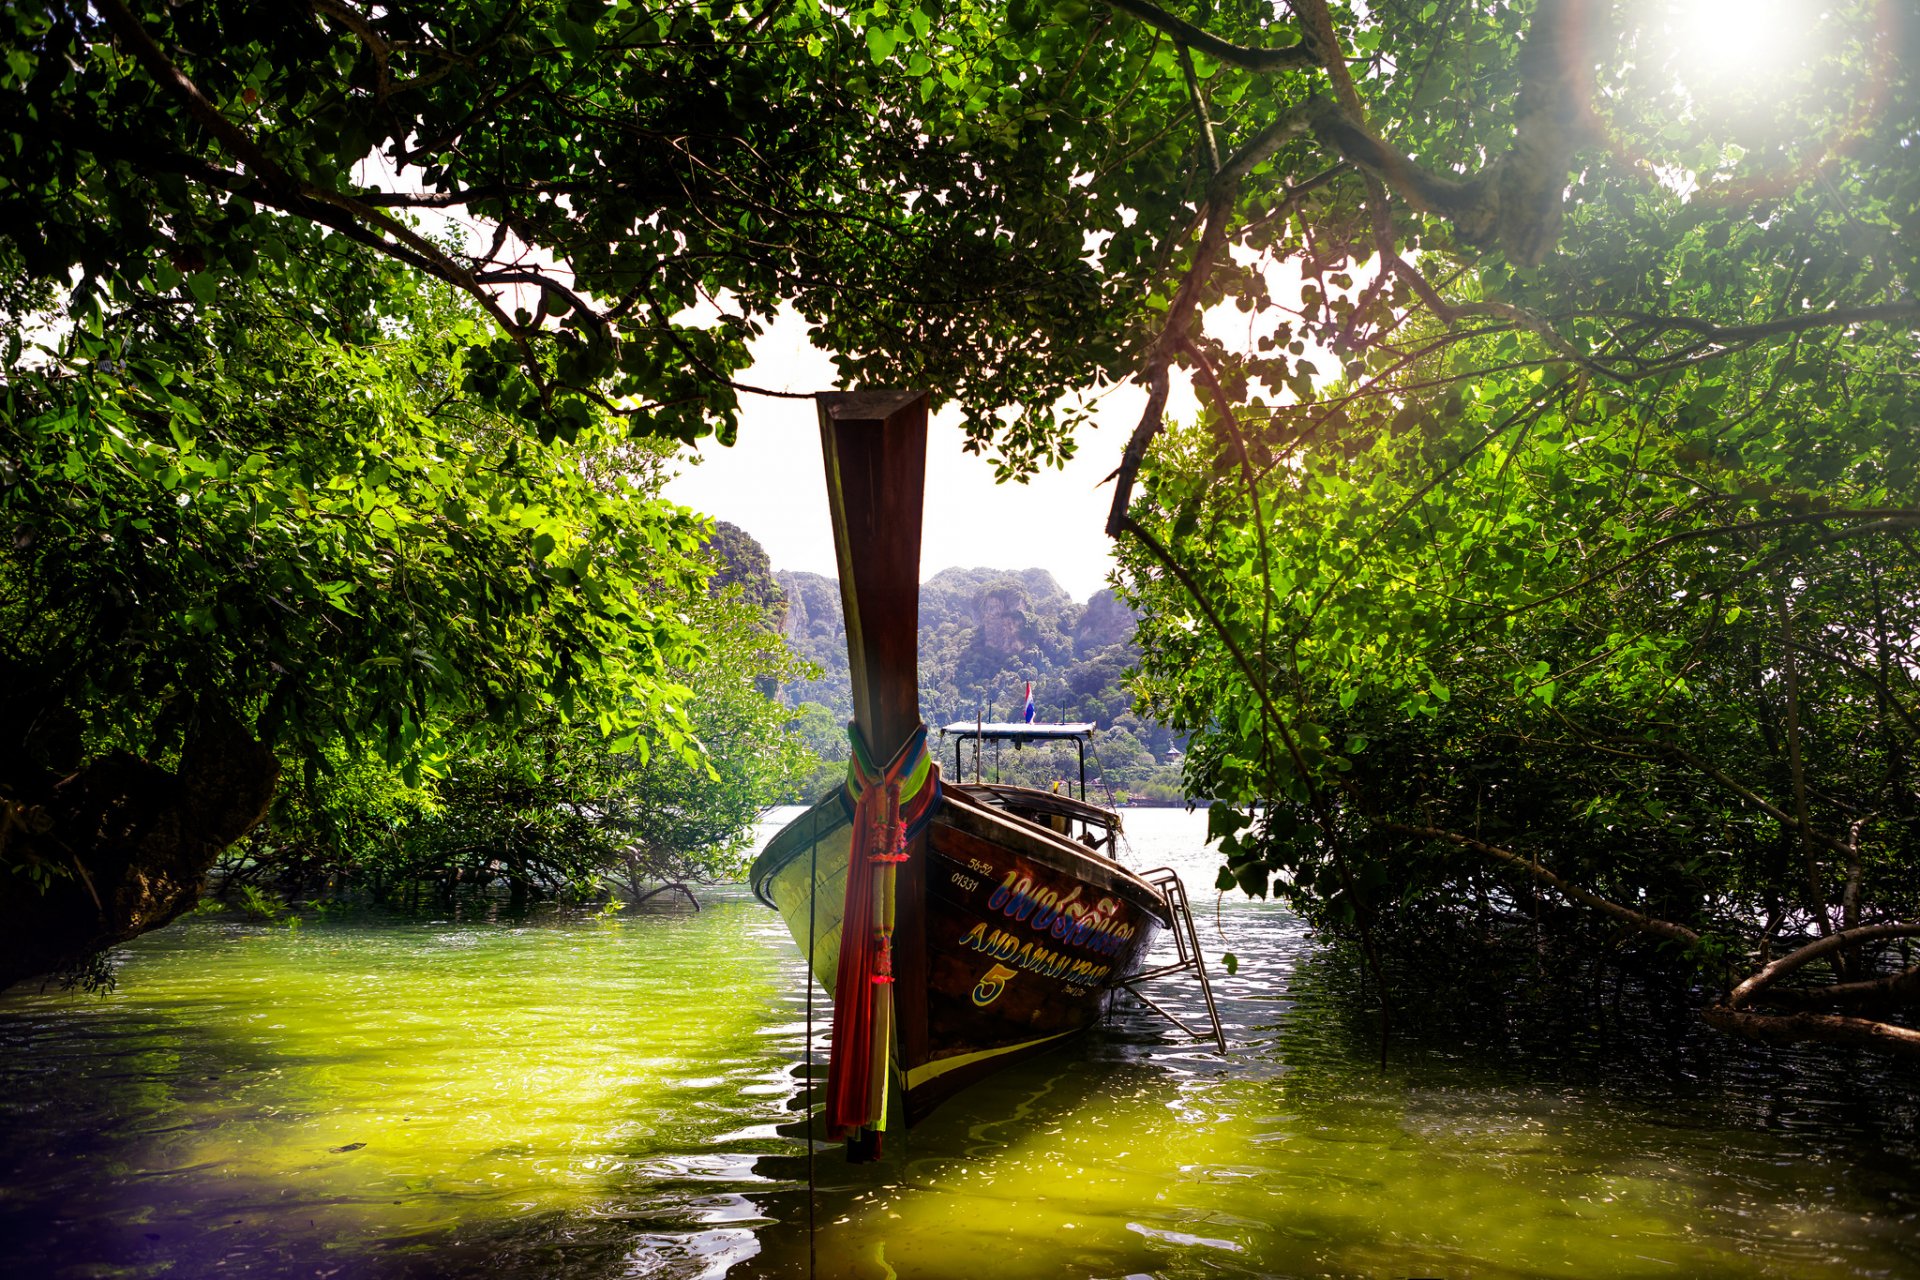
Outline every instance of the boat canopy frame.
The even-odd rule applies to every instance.
[[[1034,723],[1021,722],[962,722],[942,726],[942,737],[953,736],[955,755],[954,777],[957,781],[964,776],[961,760],[961,749],[964,741],[997,742],[1007,741],[1022,746],[1030,742],[1073,740],[1077,746],[1079,771],[1079,799],[1086,802],[1086,748],[1097,728],[1093,722]]]

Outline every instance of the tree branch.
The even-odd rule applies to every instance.
[[[526,337],[494,298],[472,276],[435,246],[403,223],[346,195],[300,183],[273,161],[245,131],[228,119],[171,60],[121,0],[98,0],[98,6],[111,29],[161,87],[183,102],[190,115],[231,151],[264,186],[284,193],[280,207],[342,230],[347,229],[287,200],[335,208],[355,219],[362,242],[427,271],[473,296],[515,342],[535,383],[545,385]],[[375,228],[398,241],[397,245],[374,233]]]
[[[1920,923],[1888,923],[1860,927],[1830,933],[1770,963],[1736,987],[1728,999],[1728,1007],[1737,1009],[1750,1002],[1756,995],[1778,979],[1814,960],[1846,948],[1874,941],[1900,937],[1920,937]]]
[[[391,92],[392,86],[389,66],[390,46],[373,28],[366,18],[335,0],[309,0],[315,13],[329,17],[340,23],[355,35],[367,49],[374,62],[376,71],[375,102],[383,108]]]
[[[1874,1049],[1920,1059],[1920,1031],[1883,1022],[1831,1014],[1796,1013],[1784,1015],[1764,1014],[1718,1006],[1704,1010],[1702,1017],[1716,1028],[1748,1039],[1778,1044],[1814,1041]]]
[[[1388,146],[1359,119],[1354,105],[1319,112],[1314,125],[1317,139],[1354,166],[1378,178],[1411,207],[1448,218],[1462,242],[1477,249],[1497,245],[1515,265],[1536,266],[1549,256],[1558,240],[1566,180],[1575,152],[1596,136],[1590,104],[1593,75],[1584,24],[1586,2],[1567,0],[1538,7],[1520,53],[1521,87],[1517,106],[1513,147],[1471,178],[1455,179],[1427,172],[1405,155]]]
[[[1702,538],[1804,524],[1821,524],[1843,520],[1869,521],[1843,533],[1881,532],[1920,525],[1920,510],[1892,508],[1865,509],[1806,512],[1760,520],[1711,526],[1682,531],[1665,536],[1562,589],[1487,617],[1482,623],[1502,621],[1572,595],[1672,545]]]
[[[1210,176],[1220,170],[1220,155],[1214,127],[1207,101],[1199,83],[1189,48],[1183,44],[1178,47],[1185,78],[1194,109],[1200,121],[1208,155]]]
[[[1844,854],[1845,846],[1831,836],[1816,829],[1803,829],[1795,817],[1767,801],[1749,788],[1739,783],[1726,773],[1693,752],[1674,743],[1660,742],[1652,745],[1684,761],[1764,812],[1790,830],[1804,833],[1807,838],[1822,844],[1836,852]]]
[[[1684,926],[1636,911],[1573,885],[1532,859],[1465,835],[1431,827],[1420,827],[1388,822],[1383,827],[1396,833],[1440,841],[1481,852],[1550,886],[1568,898],[1599,911],[1638,930],[1688,945],[1699,942],[1699,934]]]
[[[1761,1003],[1799,1009],[1809,1009],[1823,1006],[1852,1007],[1874,1006],[1895,1007],[1920,1002],[1920,965],[1880,978],[1808,988],[1783,988],[1766,990],[1751,998]]]
[[[1310,126],[1311,111],[1306,106],[1287,112],[1266,126],[1222,164],[1209,183],[1200,242],[1170,304],[1165,321],[1146,353],[1146,367],[1141,377],[1150,390],[1147,406],[1127,445],[1118,468],[1109,476],[1117,485],[1107,524],[1108,536],[1118,539],[1130,522],[1128,513],[1136,477],[1150,444],[1163,426],[1169,367],[1176,351],[1186,343],[1186,328],[1197,311],[1203,287],[1227,242],[1227,231],[1239,185],[1251,170],[1291,139],[1302,135]]]
[[[1130,15],[1172,38],[1176,42],[1222,62],[1256,73],[1284,70],[1307,70],[1317,65],[1318,60],[1302,41],[1283,46],[1254,48],[1234,44],[1188,22],[1145,0],[1106,0],[1111,7]]]
[[[1693,334],[1712,344],[1728,344],[1799,333],[1818,328],[1870,323],[1920,322],[1920,299],[1907,298],[1899,302],[1834,308],[1803,315],[1744,325],[1724,326],[1692,317],[1636,312],[1582,313],[1593,317],[1614,316],[1631,322],[1638,327],[1656,330],[1677,330]]]

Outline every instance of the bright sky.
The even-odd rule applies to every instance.
[[[1075,599],[1082,601],[1103,587],[1113,560],[1104,528],[1114,489],[1103,480],[1113,471],[1144,404],[1145,392],[1129,384],[1106,392],[1096,405],[1098,429],[1082,434],[1077,455],[1064,470],[1047,470],[1024,484],[996,484],[989,460],[965,452],[957,412],[937,414],[930,428],[926,509],[922,545],[922,579],[951,566],[1048,570]],[[763,544],[775,569],[836,575],[814,403],[745,395],[738,444],[726,449],[709,438],[698,449],[698,465],[684,465],[666,489],[666,497],[739,526]],[[755,364],[740,380],[772,389],[809,392],[835,389],[835,371],[827,354],[809,345],[804,320],[786,311],[754,346]],[[1175,378],[1168,419],[1190,421],[1198,411],[1185,382]]]

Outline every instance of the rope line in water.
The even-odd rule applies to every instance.
[[[805,1098],[806,1109],[802,1135],[806,1145],[807,1189],[808,1274],[810,1280],[816,1273],[816,1200],[815,1145],[812,1135],[813,1109],[814,972],[818,892],[817,855],[819,832],[819,813],[817,805],[812,814],[809,864],[809,927],[804,979],[806,991]]]

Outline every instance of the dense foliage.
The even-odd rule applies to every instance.
[[[1375,6],[1353,42],[1423,50],[1412,66],[1376,57],[1354,74],[1377,131],[1428,163],[1498,134],[1437,107],[1432,85],[1471,70],[1478,99],[1516,100],[1517,149],[1485,173],[1495,186],[1529,159],[1529,106],[1577,92],[1578,159],[1544,242],[1483,245],[1407,214],[1424,199],[1387,167],[1346,186],[1352,207],[1307,195],[1262,223],[1223,205],[1208,213],[1226,241],[1286,262],[1306,280],[1296,309],[1224,258],[1194,285],[1231,289],[1258,318],[1244,350],[1172,330],[1205,393],[1206,421],[1155,440],[1139,501],[1119,516],[1155,709],[1195,733],[1189,785],[1238,803],[1216,812],[1227,886],[1281,894],[1371,950],[1421,953],[1431,974],[1486,968],[1502,940],[1559,956],[1565,983],[1589,983],[1618,948],[1699,974],[1711,1022],[1746,1035],[1920,1049],[1906,1015],[1920,995],[1908,947],[1920,931],[1920,790],[1915,789],[1920,657],[1920,312],[1912,298],[1920,208],[1914,14],[1904,6],[1843,6],[1779,54],[1770,76],[1710,77],[1661,5],[1495,11],[1476,28],[1442,7]],[[1825,986],[1781,982],[1817,959],[1831,972]],[[1455,23],[1457,45],[1423,41],[1420,23]],[[1530,58],[1563,52],[1551,86]]]
[[[818,6],[492,0],[370,5],[327,0],[312,5],[105,3],[9,8],[0,23],[0,137],[15,137],[0,211],[32,276],[65,283],[76,268],[75,314],[134,293],[209,300],[234,278],[287,272],[289,257],[324,233],[354,240],[468,292],[496,323],[469,354],[473,387],[550,434],[576,431],[604,405],[642,431],[685,438],[735,426],[747,340],[783,301],[799,306],[854,379],[925,384],[963,405],[982,436],[1002,428],[993,410],[1024,403],[1034,410],[1000,442],[1023,466],[1064,448],[1050,404],[1078,374],[1120,362],[1120,326],[1099,323],[1127,300],[1083,261],[1085,231],[1123,224],[1109,197],[1075,181],[1071,138],[1048,134],[1065,67],[1033,80],[1029,53],[999,40],[1001,13],[960,5],[943,15],[877,2],[851,14]],[[428,239],[407,214],[458,206],[499,234],[459,249]],[[1060,50],[1082,43],[1077,30],[1061,27],[1045,43]]]
[[[192,902],[208,862],[266,811],[281,764],[293,770],[249,871],[434,878],[499,862],[522,885],[525,862],[582,876],[624,864],[634,839],[614,840],[583,797],[659,790],[657,813],[706,804],[717,828],[689,856],[712,860],[740,837],[776,785],[752,762],[703,752],[703,731],[723,753],[756,740],[781,713],[754,683],[784,670],[777,647],[742,632],[751,606],[708,599],[704,521],[656,498],[660,456],[600,418],[566,444],[540,445],[461,390],[470,338],[489,323],[462,303],[347,246],[322,246],[298,292],[256,283],[199,306],[134,305],[18,357],[9,369],[0,441],[0,699],[0,799],[6,807],[5,910],[25,921],[8,974],[81,959],[93,945],[165,920]],[[235,809],[215,824],[203,800],[182,804],[200,776]]]
[[[323,254],[300,294],[241,288],[209,305],[129,307],[96,335],[84,329],[8,371],[0,508],[11,532],[0,617],[6,722],[24,732],[6,745],[9,766],[70,770],[83,743],[158,758],[177,748],[185,723],[207,702],[241,717],[296,760],[314,760],[336,736],[374,749],[395,766],[420,758],[437,711],[506,719],[549,705],[562,712],[648,726],[677,746],[685,736],[671,708],[685,693],[665,672],[700,651],[678,605],[702,587],[701,522],[618,474],[589,475],[582,462],[625,446],[603,424],[568,448],[539,447],[461,392],[465,346],[485,322],[400,280],[370,281],[364,253]]]
[[[739,878],[748,841],[761,814],[815,763],[788,710],[762,690],[804,669],[767,631],[765,612],[732,587],[689,603],[688,618],[705,644],[695,665],[676,674],[688,689],[683,713],[700,753],[636,750],[589,721],[565,721],[551,711],[503,729],[469,717],[452,721],[436,736],[442,747],[418,783],[376,760],[344,756],[311,782],[287,785],[266,824],[226,856],[217,874],[219,897],[228,902],[258,901],[248,890],[294,900],[310,897],[438,902],[468,890],[508,889],[507,910],[517,914],[538,897],[600,902],[616,889],[629,902],[640,902],[661,888]]]

